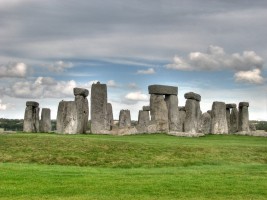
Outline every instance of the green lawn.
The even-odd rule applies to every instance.
[[[151,135],[118,136],[96,135],[66,135],[44,134],[19,134],[0,135],[0,199],[267,199],[267,138],[259,137],[224,135],[210,135],[199,138],[188,138],[169,136],[161,134]]]

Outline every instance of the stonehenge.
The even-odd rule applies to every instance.
[[[179,106],[178,93],[178,87],[162,85],[152,85],[148,86],[148,93],[150,94],[149,105],[142,106],[138,113],[138,122],[131,122],[131,111],[127,109],[120,110],[119,116],[119,120],[114,120],[112,103],[108,103],[107,92],[107,85],[99,82],[91,86],[90,110],[91,112],[91,129],[87,131],[89,116],[89,102],[87,98],[90,90],[82,88],[73,88],[74,101],[60,101],[58,105],[57,115],[56,132],[66,134],[80,134],[85,133],[102,134],[125,135],[143,133],[166,133],[172,135],[180,136],[197,137],[206,134],[247,134],[251,131],[255,131],[255,126],[249,124],[248,102],[240,102],[237,109],[237,104],[233,103],[227,103],[219,101],[214,101],[210,110],[202,114],[200,107],[201,95],[193,92],[188,92],[184,94],[185,102],[185,106]],[[23,132],[51,132],[51,110],[48,108],[42,108],[41,119],[39,119],[39,102],[27,101],[25,110]]]

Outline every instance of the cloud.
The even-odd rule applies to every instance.
[[[8,104],[6,104],[2,103],[2,100],[0,98],[0,110],[6,110],[8,106]]]
[[[116,88],[120,86],[113,80],[109,80],[107,83],[107,86],[112,88]]]
[[[264,63],[262,58],[253,51],[246,51],[239,53],[227,54],[222,47],[210,45],[206,53],[198,52],[191,52],[186,59],[183,58],[176,55],[173,59],[173,63],[164,66],[168,69],[183,70],[216,70],[229,69],[238,71],[243,70],[250,70],[256,68],[262,69]]]
[[[73,67],[73,64],[69,62],[59,61],[58,61],[54,63],[49,65],[48,66],[49,71],[60,73],[60,72],[64,72],[66,68],[67,69]]]
[[[19,62],[21,63],[10,63],[6,65],[1,65],[0,68],[0,78],[8,77],[9,78],[22,78],[26,76],[28,72],[28,68],[26,64]]]
[[[130,89],[136,90],[139,89],[139,88],[137,84],[133,82],[134,83],[129,83],[128,86],[129,90]]]
[[[49,98],[56,98],[73,97],[73,88],[78,86],[78,85],[74,80],[66,81],[57,81],[54,79],[50,77],[39,77],[34,80],[19,81],[12,84],[9,88],[5,88],[4,90],[4,94],[11,97],[22,98],[30,98],[34,99]]]
[[[148,74],[146,75],[151,74],[155,74],[156,73],[154,69],[155,68],[150,68],[146,70],[139,70],[138,69],[137,74]]]
[[[246,82],[254,84],[262,84],[264,81],[264,79],[261,75],[261,70],[259,69],[254,69],[250,71],[240,71],[236,73],[235,74],[234,76],[236,81],[239,82]]]
[[[142,91],[138,91],[136,92],[132,92],[128,93],[125,97],[125,99],[135,101],[147,101],[149,98],[147,94],[144,94],[140,92]]]

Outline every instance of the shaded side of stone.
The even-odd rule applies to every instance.
[[[27,102],[26,103],[26,107],[24,116],[23,131],[26,132],[39,132],[39,103],[30,101],[29,101]]]
[[[180,130],[181,128],[179,118],[178,100],[178,99],[177,95],[167,95],[165,96],[165,100],[168,110],[168,117],[169,127],[169,131],[182,131]]]
[[[81,88],[75,88],[74,87],[73,92],[75,96],[79,95],[80,96],[87,97],[89,95],[89,91],[87,89]]]
[[[239,124],[238,128],[239,132],[243,131],[244,132],[248,132],[250,131],[249,126],[249,115],[248,108],[248,103],[247,102],[241,102],[239,105],[239,121],[238,119]],[[246,105],[245,103],[246,103],[247,103]]]
[[[239,132],[238,131],[238,114],[239,116],[237,108],[233,108],[231,109],[230,118],[230,131],[228,132],[233,133]]]
[[[121,110],[119,116],[119,128],[127,128],[131,127],[131,119],[130,110]]]
[[[150,106],[143,106],[143,111],[150,111]]]
[[[192,133],[194,134],[198,132],[198,124],[200,119],[201,113],[199,101],[197,101],[192,99],[188,99],[187,98],[185,107],[186,113],[185,124],[184,126],[185,132]]]
[[[138,119],[138,125],[145,127],[147,127],[149,124],[150,120],[149,115],[149,111],[147,111],[139,110]]]
[[[74,132],[78,134],[81,133],[86,133],[88,121],[89,111],[88,101],[87,98],[81,95],[76,95],[75,98],[76,109],[77,113],[76,112],[77,118],[77,123],[76,121],[77,127],[75,128],[77,128]],[[72,114],[75,115],[75,113]]]
[[[168,132],[169,130],[168,110],[166,103],[164,99],[163,95],[151,94],[150,97],[150,111],[151,119],[152,123],[155,123],[157,127],[157,132]]]
[[[98,133],[102,131],[100,130],[108,130],[107,109],[107,88],[106,84],[102,84],[98,83],[97,84],[93,84],[91,90],[91,132],[94,133]]]
[[[200,119],[199,128],[199,132],[202,133],[207,134],[211,133],[211,118],[210,114],[206,112],[207,113],[203,113]]]
[[[185,110],[180,110],[179,113],[179,119],[180,125],[179,129],[181,132],[185,132],[185,128],[184,125],[185,127],[185,122],[186,114]]]
[[[107,105],[107,113],[108,127],[109,131],[110,129],[111,131],[114,124],[113,113],[112,105],[113,104],[109,103]]]
[[[193,92],[189,92],[184,94],[185,99],[192,99],[197,101],[201,101],[201,96],[198,94]]]
[[[178,87],[173,86],[159,85],[152,85],[148,86],[149,95],[150,94],[166,95],[177,95],[178,93]]]
[[[228,129],[228,133],[230,133],[230,125],[231,127],[230,122],[230,110],[231,112],[230,108],[227,108],[226,106],[226,116]]]
[[[226,116],[226,104],[223,102],[213,102],[211,116],[211,122],[212,120],[211,127],[211,133],[214,134],[228,134],[228,128]]]
[[[51,110],[48,108],[42,108],[41,114],[40,127],[40,132],[42,132],[46,133],[51,131]]]

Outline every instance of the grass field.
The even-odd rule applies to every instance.
[[[161,134],[149,135],[119,136],[95,135],[66,135],[44,134],[30,134],[18,133],[14,134],[0,135],[0,199],[138,199],[267,199],[267,138],[260,137],[225,135],[210,135],[199,138],[186,138],[169,136]]]

